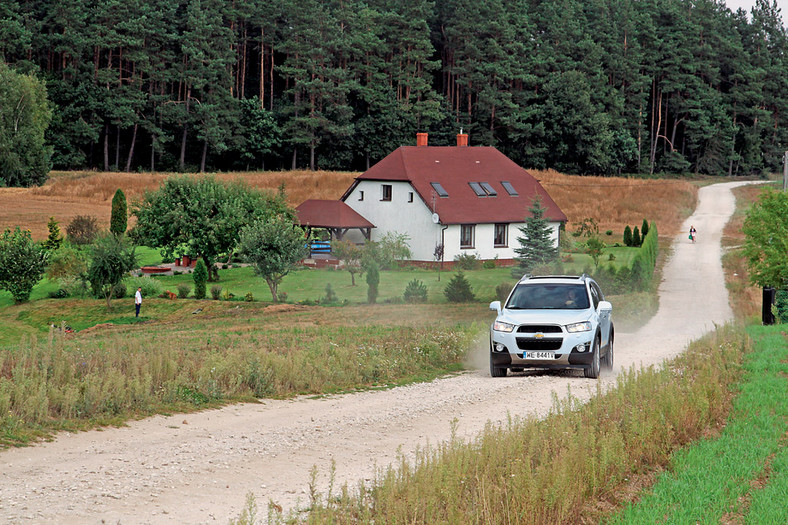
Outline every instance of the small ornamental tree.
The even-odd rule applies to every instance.
[[[640,232],[641,238],[641,239],[645,239],[646,236],[649,230],[649,226],[648,222],[644,217]]]
[[[519,263],[519,267],[522,273],[528,273],[535,267],[552,262],[558,257],[558,251],[552,239],[552,231],[544,214],[546,210],[541,201],[541,197],[537,195],[529,209],[530,215],[524,219],[524,226],[519,228],[522,235],[517,239],[521,246],[513,251],[518,255],[516,259]]]
[[[419,279],[414,279],[408,283],[404,292],[403,297],[404,301],[410,303],[426,303],[428,294],[427,287]]]
[[[40,280],[45,270],[49,253],[40,246],[32,241],[31,235],[29,230],[22,231],[18,226],[12,231],[8,228],[0,237],[0,288],[11,293],[16,304],[27,301],[33,288]]]
[[[351,286],[355,286],[355,274],[363,274],[364,270],[361,263],[363,254],[363,249],[351,241],[337,240],[332,243],[332,254],[338,259],[343,262],[343,266],[351,275]]]
[[[627,225],[624,230],[623,239],[624,245],[627,246],[632,246],[632,231],[629,225]]]
[[[121,235],[126,234],[128,217],[126,196],[120,188],[115,191],[112,201],[111,217],[110,226],[110,231],[116,235]]]
[[[371,260],[366,263],[366,281],[368,285],[367,297],[369,304],[375,304],[378,296],[378,289],[380,278],[377,262]]]
[[[125,239],[114,235],[110,233],[99,236],[91,247],[91,259],[87,272],[87,278],[94,290],[106,299],[107,309],[111,310],[111,301],[113,288],[124,278],[126,274],[137,266],[137,258],[134,248],[127,246]]]
[[[41,245],[46,249],[52,251],[58,250],[62,246],[63,239],[58,221],[55,220],[54,216],[50,216],[47,226],[49,232],[47,240]]]
[[[599,265],[599,259],[607,245],[597,236],[591,236],[586,242],[586,253],[591,256],[594,263],[596,269]]]
[[[641,237],[638,227],[636,226],[633,231],[632,238],[632,246],[634,247],[638,247],[642,244]]]
[[[206,288],[208,277],[208,272],[204,261],[202,258],[197,261],[193,274],[194,288],[194,297],[197,299],[204,299],[206,296]]]
[[[475,297],[471,289],[469,281],[465,277],[463,273],[460,271],[454,275],[445,288],[444,293],[448,301],[457,303],[462,302],[471,302],[475,300]]]
[[[264,220],[258,220],[242,229],[240,233],[239,252],[252,266],[256,274],[261,276],[267,281],[274,303],[279,301],[277,293],[278,287],[282,280],[308,253],[308,244],[309,240],[303,229],[295,225],[289,216],[280,215]]]
[[[743,253],[748,263],[750,280],[753,284],[763,287],[773,287],[782,288],[788,284],[788,239],[788,193],[767,189],[761,195],[758,201],[751,206],[746,215],[742,229],[745,236]]]

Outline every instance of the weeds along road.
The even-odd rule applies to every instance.
[[[317,467],[316,488],[326,494],[333,463],[336,488],[345,482],[353,489],[360,480],[372,480],[376,469],[397,462],[399,454],[409,458],[415,449],[436,445],[456,435],[467,439],[479,434],[488,422],[505,425],[508,418],[544,413],[551,407],[553,394],[563,398],[571,388],[572,395],[585,400],[595,392],[596,382],[575,373],[565,374],[530,372],[493,380],[487,373],[487,344],[485,339],[473,350],[474,371],[429,383],[318,399],[301,399],[234,406],[195,414],[148,418],[123,428],[61,435],[54,442],[0,452],[0,523],[224,523],[240,514],[248,492],[255,496],[262,516],[269,499],[287,510],[309,504],[310,471]],[[636,333],[617,333],[614,371],[601,378],[602,386],[612,386],[619,371],[634,366],[656,364],[683,351],[688,342],[732,318],[720,262],[722,229],[734,209],[733,182],[701,188],[698,208],[677,237],[660,286],[660,307],[656,316]],[[698,232],[698,244],[689,243],[686,232],[693,223]],[[480,306],[479,318],[492,318],[492,313]]]

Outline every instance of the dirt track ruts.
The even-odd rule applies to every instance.
[[[486,370],[486,344],[480,342],[473,355],[479,369],[453,377],[399,388],[314,399],[305,398],[240,405],[195,414],[148,418],[123,428],[59,435],[54,442],[0,452],[0,523],[225,523],[240,513],[247,493],[254,493],[262,510],[270,499],[288,510],[308,502],[308,485],[313,464],[318,470],[318,489],[326,490],[331,462],[335,464],[336,485],[371,478],[375,470],[416,449],[449,439],[454,424],[458,437],[470,437],[479,433],[488,422],[505,423],[507,418],[544,412],[550,408],[552,392],[563,397],[571,386],[572,395],[586,400],[595,390],[595,381],[574,374],[526,373],[492,380]],[[676,236],[660,287],[660,307],[656,316],[635,333],[616,334],[616,367],[600,379],[604,385],[612,385],[618,372],[629,367],[656,364],[683,351],[687,343],[732,317],[720,262],[722,229],[735,208],[731,187],[743,183],[725,183],[700,189],[698,208],[684,226],[696,225],[699,241],[693,245],[684,232]],[[479,318],[492,318],[492,314],[480,306]]]

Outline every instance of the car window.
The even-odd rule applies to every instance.
[[[591,284],[590,289],[591,294],[593,303],[594,304],[594,308],[597,308],[600,301],[600,295],[601,293],[595,283],[589,283]]]
[[[604,301],[604,295],[601,290],[600,286],[595,282],[591,282],[592,289],[595,290],[600,301]]]
[[[581,284],[534,284],[524,283],[518,285],[511,295],[506,305],[507,309],[585,309],[589,308],[589,301],[585,286]]]

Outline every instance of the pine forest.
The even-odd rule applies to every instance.
[[[300,169],[364,170],[398,147],[415,144],[416,132],[429,132],[429,145],[453,145],[460,128],[469,135],[472,146],[494,146],[525,168],[551,168],[575,174],[696,173],[715,175],[751,175],[780,169],[788,140],[788,42],[781,12],[773,1],[758,0],[751,12],[729,10],[721,0],[1,0],[0,5],[0,64],[43,81],[51,110],[51,121],[45,135],[54,168],[132,171],[190,171]]]

